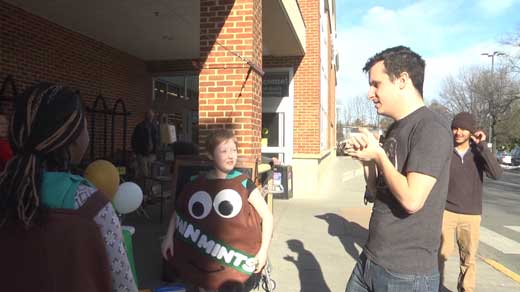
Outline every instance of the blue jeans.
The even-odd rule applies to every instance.
[[[437,292],[439,288],[440,277],[438,271],[434,271],[429,275],[415,275],[401,274],[389,271],[386,269],[369,260],[363,252],[360,256],[347,284],[345,292]]]

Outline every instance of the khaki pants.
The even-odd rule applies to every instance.
[[[148,194],[148,190],[145,189],[145,177],[150,176],[151,176],[151,165],[156,159],[156,158],[155,154],[150,154],[145,156],[137,154],[136,157],[137,165],[136,174],[136,178],[137,182],[141,187],[142,190],[145,195]]]
[[[145,176],[149,176],[151,175],[150,170],[151,172],[151,163],[155,161],[156,159],[156,155],[154,154],[150,154],[145,156],[137,154],[136,156],[137,164],[137,170],[136,175],[138,178],[142,178]]]
[[[475,290],[476,270],[476,258],[480,234],[480,229],[481,215],[472,215],[460,214],[448,211],[444,211],[441,240],[441,244],[439,252],[439,267],[441,278],[441,285],[443,284],[444,276],[444,265],[454,248],[455,238],[459,249],[460,263],[460,270],[457,287],[458,291],[464,291],[466,292]]]

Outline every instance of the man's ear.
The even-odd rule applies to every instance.
[[[399,76],[397,82],[399,83],[399,87],[400,89],[404,89],[407,83],[410,82],[411,84],[411,80],[408,73],[406,72],[402,72]]]
[[[207,153],[207,156],[209,160],[213,160],[213,155],[211,153]]]

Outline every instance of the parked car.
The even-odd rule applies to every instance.
[[[511,158],[512,160],[511,152],[507,151],[503,150],[505,151],[498,151],[496,154],[496,156],[497,160],[500,164],[511,165]]]
[[[520,164],[520,146],[516,146],[511,153],[511,165],[515,166],[519,166]]]

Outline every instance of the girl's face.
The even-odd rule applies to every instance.
[[[235,143],[233,139],[229,139],[221,142],[215,149],[213,153],[210,157],[214,162],[214,166],[218,173],[222,174],[226,174],[232,171],[236,164],[238,155],[237,152],[237,148]]]

